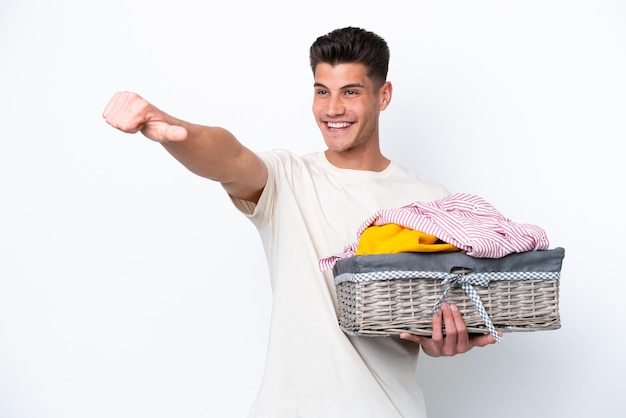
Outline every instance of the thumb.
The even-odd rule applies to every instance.
[[[188,135],[187,129],[182,126],[170,124],[159,120],[160,121],[149,121],[145,123],[141,129],[141,132],[147,137],[159,143],[184,141]]]
[[[187,129],[181,126],[175,125],[169,125],[166,130],[165,134],[165,138],[169,141],[178,142],[183,141],[187,138],[188,134]]]

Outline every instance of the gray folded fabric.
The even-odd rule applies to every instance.
[[[553,249],[531,251],[510,254],[501,258],[480,258],[469,256],[462,252],[440,253],[409,252],[393,254],[378,254],[355,256],[348,257],[337,261],[333,268],[334,277],[347,273],[353,274],[386,271],[427,271],[451,273],[460,268],[470,269],[473,273],[504,272],[560,272],[565,250],[561,246]]]

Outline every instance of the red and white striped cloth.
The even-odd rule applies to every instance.
[[[368,227],[392,223],[433,235],[445,242],[451,244],[464,251],[469,255],[480,258],[499,258],[509,254],[533,250],[545,250],[549,248],[549,241],[544,230],[536,225],[516,223],[507,218],[481,197],[466,193],[456,193],[435,201],[425,202],[414,202],[398,208],[384,209],[378,210],[361,224],[357,231],[357,241],[346,246],[343,252],[320,259],[319,266],[321,271],[331,270],[338,260],[355,254],[362,233]]]

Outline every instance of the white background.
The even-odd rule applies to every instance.
[[[389,40],[392,56],[389,78],[395,88],[392,104],[382,115],[382,145],[386,155],[454,191],[480,194],[510,219],[544,227],[552,245],[566,248],[560,298],[561,330],[506,335],[503,343],[444,360],[422,356],[419,371],[431,417],[623,417],[626,410],[622,304],[625,288],[623,191],[626,100],[626,5],[620,1],[325,1],[305,3],[272,0],[220,2],[137,0],[81,1],[3,0],[0,9],[0,418],[244,417],[255,394],[263,367],[271,297],[262,250],[252,224],[234,210],[220,186],[190,174],[157,144],[112,130],[100,115],[115,90],[134,90],[172,114],[194,122],[225,126],[253,150],[288,148],[299,153],[321,150],[323,143],[311,114],[312,81],[307,50],[317,36],[349,24],[373,30]]]

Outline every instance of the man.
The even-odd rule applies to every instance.
[[[151,140],[159,142],[177,159],[194,173],[221,183],[234,203],[257,227],[265,249],[273,294],[271,327],[266,366],[261,386],[251,412],[250,417],[292,418],[299,417],[350,418],[422,417],[426,415],[422,393],[415,376],[419,347],[432,356],[447,356],[465,352],[474,347],[495,343],[491,335],[469,335],[458,309],[445,304],[433,320],[433,338],[404,333],[396,337],[353,338],[345,335],[338,326],[332,272],[319,272],[318,259],[339,252],[351,240],[363,220],[380,208],[397,207],[416,200],[429,201],[449,195],[443,187],[430,183],[392,162],[381,153],[379,141],[379,115],[389,104],[392,97],[392,84],[386,80],[390,51],[384,39],[363,29],[347,27],[319,37],[310,48],[310,61],[314,77],[313,113],[325,142],[327,150],[301,157],[284,150],[255,154],[224,128],[197,125],[170,116],[134,93],[122,92],[115,94],[104,111],[105,120],[114,127],[128,133],[140,132]]]

